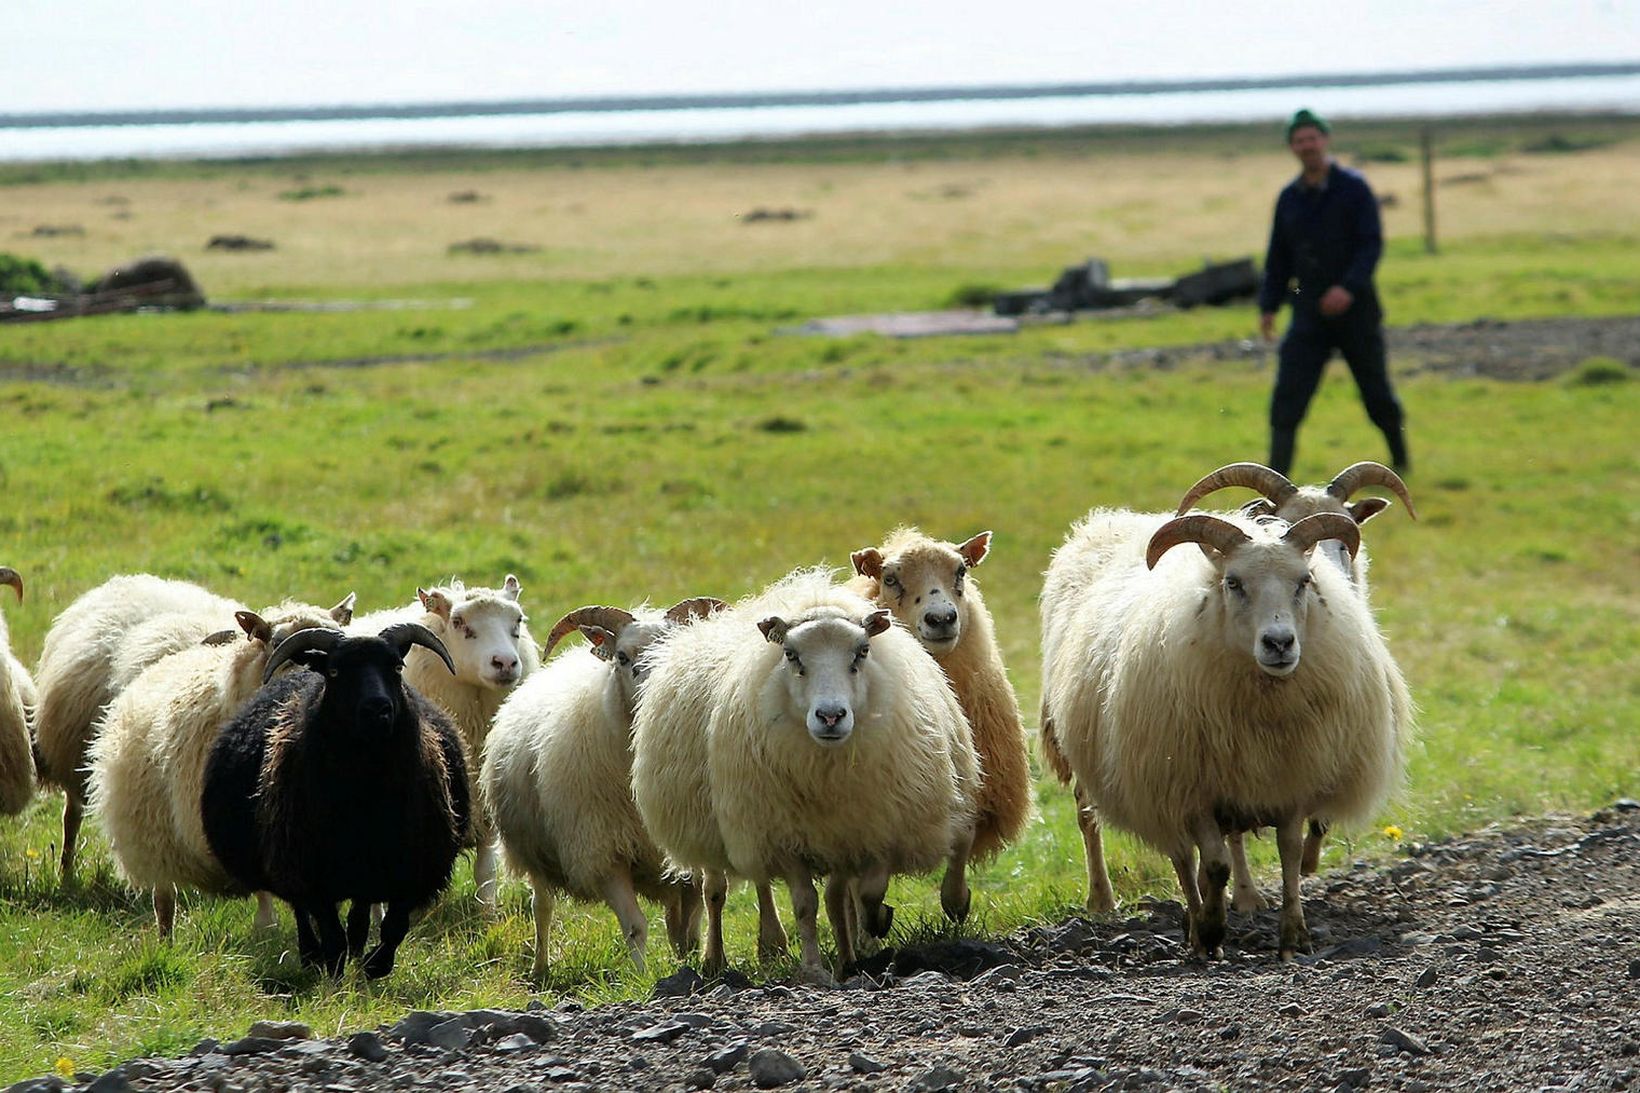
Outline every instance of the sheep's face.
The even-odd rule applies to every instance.
[[[812,739],[825,748],[842,745],[856,726],[856,710],[866,707],[871,673],[865,670],[870,652],[871,638],[892,626],[888,610],[877,610],[858,621],[840,617],[825,617],[793,623],[776,616],[764,620],[758,624],[768,642],[781,646],[785,660],[776,670],[782,673],[790,711],[803,720]]]
[[[958,546],[921,538],[912,547],[885,555],[874,547],[853,553],[852,560],[858,573],[877,580],[876,602],[890,609],[903,625],[912,630],[930,653],[945,653],[955,648],[961,638],[968,570],[980,564],[988,552],[991,532],[985,531]]]
[[[1369,497],[1353,502],[1342,501],[1321,487],[1303,486],[1274,511],[1274,515],[1290,524],[1317,513],[1335,513],[1347,516],[1360,526],[1392,504],[1384,498]],[[1354,583],[1360,580],[1359,568],[1345,543],[1337,538],[1316,543],[1315,556],[1327,559]],[[1262,512],[1268,512],[1270,503],[1261,499],[1244,506],[1244,512],[1258,508]]]
[[[1260,670],[1272,678],[1285,678],[1295,673],[1301,657],[1301,640],[1314,590],[1308,555],[1278,541],[1257,539],[1215,559],[1219,580],[1218,592],[1229,624],[1225,638],[1235,653],[1250,652]]]
[[[442,637],[456,667],[457,678],[464,683],[498,690],[509,689],[520,680],[524,669],[520,642],[527,640],[524,633],[525,615],[518,602],[518,583],[510,577],[501,593],[486,592],[455,601],[442,589],[419,593],[424,606],[442,621]]]
[[[336,727],[341,733],[363,740],[378,739],[391,733],[400,720],[407,699],[401,680],[403,659],[393,646],[378,637],[346,638],[330,649],[313,649],[297,654],[292,659],[313,669],[323,677],[325,689],[321,704],[331,714],[320,723]]]
[[[596,625],[582,625],[577,628],[587,640],[592,653],[608,663],[617,689],[621,708],[629,714],[634,710],[637,689],[647,674],[648,666],[643,654],[654,641],[672,625],[662,619],[638,619],[621,627],[616,635]]]

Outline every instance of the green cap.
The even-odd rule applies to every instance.
[[[1300,128],[1308,126],[1316,128],[1323,134],[1330,135],[1330,126],[1327,121],[1307,108],[1303,108],[1294,113],[1286,128],[1286,139],[1290,142],[1295,131]]]

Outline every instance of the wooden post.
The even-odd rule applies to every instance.
[[[1425,125],[1421,131],[1421,152],[1422,156],[1424,239],[1426,253],[1432,255],[1437,254],[1435,200],[1435,191],[1433,173],[1433,150],[1432,127]]]

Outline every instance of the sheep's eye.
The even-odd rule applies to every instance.
[[[624,667],[630,665],[632,662],[630,657],[624,652],[616,652],[616,660],[618,664]]]
[[[1311,575],[1306,574],[1298,581],[1297,590],[1301,593],[1311,585],[1312,581]]]
[[[511,638],[515,640],[519,639],[521,636],[521,629],[515,625],[511,632]]]
[[[885,573],[881,581],[886,588],[897,589],[901,587],[901,583],[897,576],[891,573]]]
[[[867,657],[869,653],[869,645],[861,645],[856,651],[850,671],[857,672],[860,665]]]
[[[327,669],[326,673],[329,678],[337,678],[339,674],[338,669],[332,668]]]
[[[402,674],[404,667],[404,663],[400,662],[395,665],[395,672]]]
[[[1241,592],[1244,587],[1240,578],[1233,575],[1225,577],[1225,584],[1228,589],[1233,592]]]

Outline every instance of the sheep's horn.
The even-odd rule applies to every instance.
[[[264,671],[263,682],[268,682],[277,670],[287,662],[304,652],[315,649],[331,650],[344,636],[340,631],[319,627],[314,627],[296,631],[279,644],[272,654]]]
[[[444,644],[429,628],[417,623],[400,623],[388,627],[379,632],[379,637],[397,650],[401,659],[406,655],[412,645],[420,645],[432,651],[441,658],[452,675],[457,674],[453,662]]]
[[[712,597],[695,597],[680,601],[667,610],[665,617],[669,622],[681,624],[692,618],[703,618],[715,611],[726,609],[728,605],[725,601]]]
[[[1223,554],[1250,540],[1246,532],[1230,522],[1215,516],[1197,514],[1174,518],[1157,530],[1151,539],[1146,554],[1147,568],[1153,569],[1164,554],[1175,546],[1188,542],[1208,545]]]
[[[24,600],[24,585],[22,577],[13,569],[9,567],[0,567],[0,585],[8,585],[14,588],[20,603]]]
[[[1199,499],[1221,489],[1238,486],[1255,489],[1278,506],[1298,491],[1298,487],[1282,474],[1262,464],[1250,462],[1238,462],[1221,467],[1202,478],[1188,490],[1179,504],[1176,513],[1182,516]]]
[[[1297,521],[1283,534],[1283,542],[1294,546],[1301,551],[1307,551],[1320,541],[1335,539],[1343,542],[1352,558],[1356,555],[1360,545],[1360,529],[1351,517],[1336,513],[1319,513]]]
[[[1367,485],[1378,485],[1388,488],[1398,496],[1407,509],[1409,516],[1416,520],[1416,511],[1404,481],[1392,468],[1371,461],[1362,461],[1351,465],[1338,473],[1326,488],[1327,492],[1341,502],[1347,502],[1356,491]]]
[[[542,658],[548,657],[559,640],[582,625],[597,625],[615,635],[624,626],[631,624],[636,619],[631,613],[621,608],[604,605],[588,605],[569,612],[554,625],[547,638]]]

